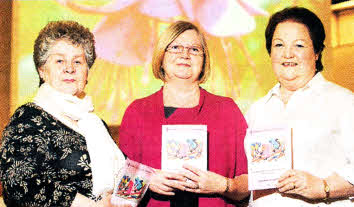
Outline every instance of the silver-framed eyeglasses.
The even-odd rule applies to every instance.
[[[203,47],[195,46],[191,46],[175,45],[171,45],[167,47],[166,51],[176,54],[180,54],[184,52],[185,49],[187,49],[188,54],[196,56],[203,56],[204,52],[202,48]]]

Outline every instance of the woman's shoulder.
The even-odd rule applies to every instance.
[[[10,123],[11,122],[15,120],[26,120],[30,117],[35,116],[42,115],[43,109],[42,109],[38,106],[32,102],[31,102],[24,104],[17,108],[10,119]]]
[[[350,90],[339,85],[333,82],[326,80],[323,85],[324,85],[323,90],[324,88],[325,93],[323,93],[334,97],[343,98],[353,99],[354,97],[354,93]]]
[[[210,103],[214,103],[223,104],[227,105],[234,106],[235,104],[234,100],[232,98],[215,94],[211,93],[204,89],[201,89],[201,92],[205,94],[205,99]]]
[[[43,110],[39,107],[33,103],[27,103],[16,109],[16,110],[10,119],[9,123],[7,125],[4,129],[2,134],[3,136],[3,140],[6,142],[7,139],[12,140],[16,140],[22,137],[29,137],[33,135],[37,134],[44,122],[43,119],[44,119]]]
[[[241,110],[240,109],[237,104],[232,98],[214,94],[202,89],[204,94],[205,98],[203,105],[203,108],[208,111],[211,110],[224,115],[222,116],[233,116],[242,114]]]
[[[143,107],[147,107],[156,106],[157,103],[161,100],[162,100],[162,91],[160,90],[148,96],[141,98],[135,99],[128,107],[128,109],[143,109]]]

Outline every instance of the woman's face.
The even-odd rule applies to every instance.
[[[48,52],[49,54],[48,58],[46,62],[39,70],[41,78],[52,87],[58,91],[63,93],[70,94],[75,96],[79,96],[83,91],[87,81],[88,70],[88,66],[85,57],[84,51],[82,47],[71,44],[68,40],[59,40],[54,42]]]
[[[318,57],[315,53],[308,29],[304,24],[291,21],[284,21],[286,22],[279,23],[276,28],[273,36],[271,50],[271,58],[273,69],[281,86],[286,88],[288,90],[294,91],[306,85],[311,80],[315,73],[316,69],[316,61]]]
[[[165,76],[166,82],[177,80],[185,80],[189,82],[197,82],[202,69],[204,57],[202,51],[203,51],[201,42],[196,31],[194,30],[187,30],[180,34],[169,46],[165,53],[163,61],[162,66],[165,72]],[[184,50],[178,53],[175,52],[176,48],[181,48],[182,45]],[[194,54],[198,49],[201,54]],[[170,50],[169,48],[175,48]]]

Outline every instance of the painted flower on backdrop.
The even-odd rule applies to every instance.
[[[226,37],[233,37],[238,38],[253,31],[256,25],[253,16],[260,15],[266,16],[269,14],[265,10],[244,0],[202,0],[198,1],[188,0],[113,0],[109,3],[103,6],[87,6],[75,3],[73,0],[56,0],[61,4],[73,10],[80,12],[104,15],[104,17],[95,27],[93,31],[96,38],[96,47],[98,57],[116,64],[129,66],[142,65],[151,60],[153,44],[157,37],[157,24],[160,22],[173,22],[176,17],[184,17],[197,24],[202,28],[210,35],[221,38]]]

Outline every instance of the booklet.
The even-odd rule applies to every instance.
[[[248,161],[248,180],[249,190],[256,190],[276,188],[276,185],[279,178],[285,171],[292,168],[292,129],[283,127],[285,128],[280,128],[256,130],[248,129],[245,141],[245,149]]]
[[[117,176],[116,174],[116,180],[114,190],[111,201],[112,204],[117,205],[129,204],[133,207],[137,206],[143,197],[147,189],[150,182],[150,178],[153,172],[154,172],[152,168],[137,162],[127,159],[123,168]]]
[[[162,137],[161,160],[161,169],[168,171],[177,171],[183,169],[183,164],[186,163],[191,165],[202,170],[207,170],[208,157],[207,156],[207,125],[162,125]]]

